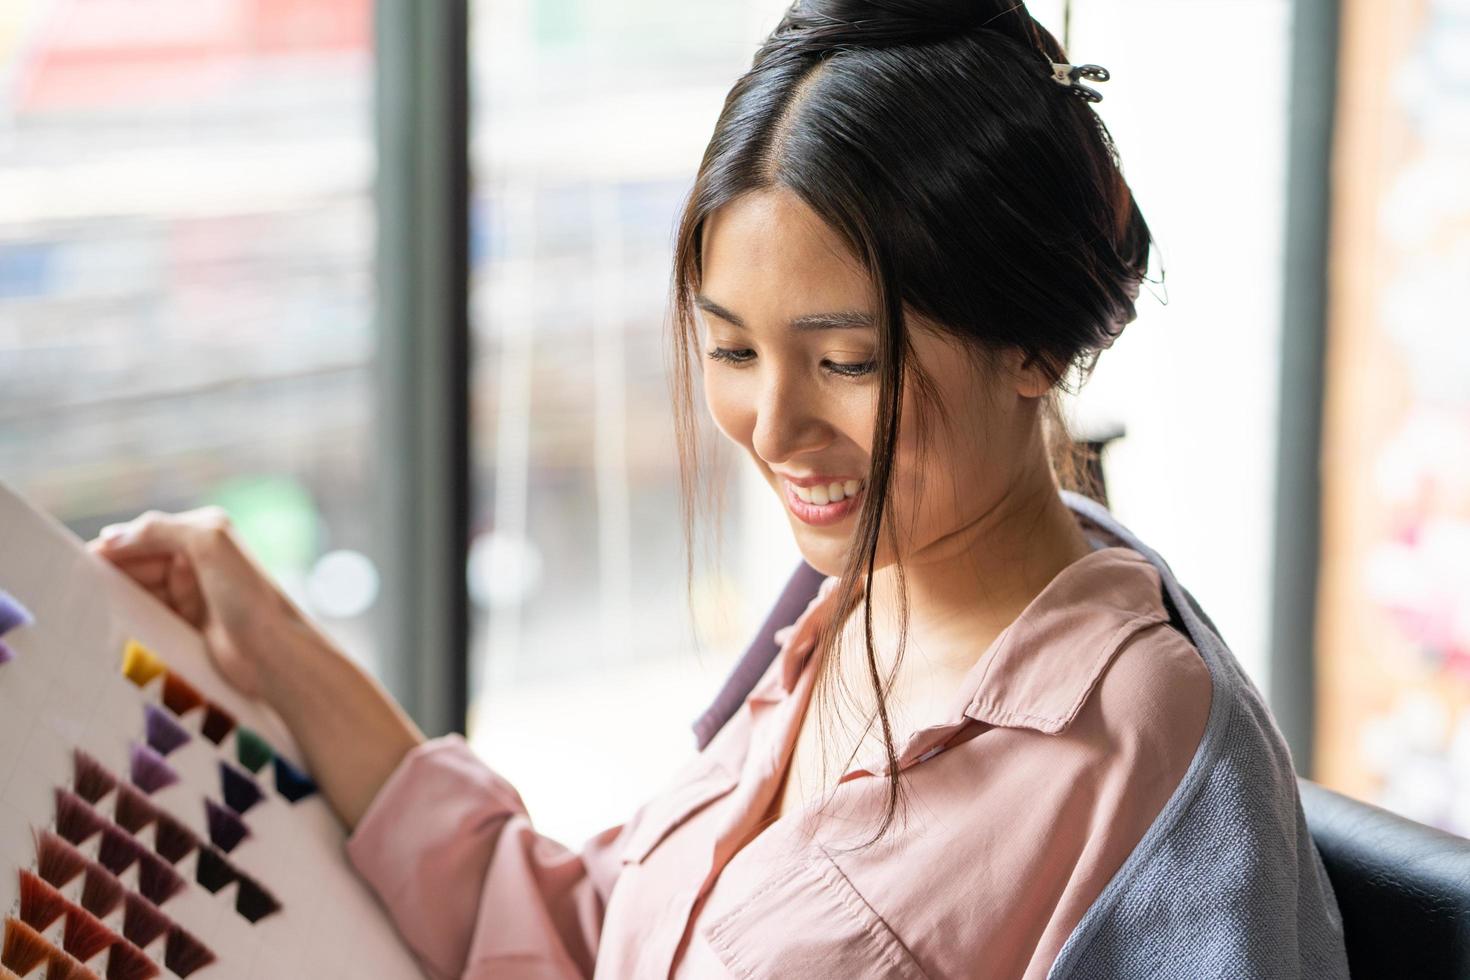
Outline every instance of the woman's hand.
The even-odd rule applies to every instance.
[[[90,550],[109,560],[202,633],[209,652],[222,675],[246,696],[258,698],[268,695],[270,662],[262,655],[287,628],[299,628],[307,620],[256,563],[234,535],[227,513],[220,507],[205,507],[176,514],[148,511],[132,521],[103,528],[101,536],[87,543]]]
[[[89,549],[113,562],[201,632],[213,660],[227,680],[248,696],[262,698],[281,716],[296,740],[322,792],[349,830],[354,827],[380,788],[406,754],[426,738],[377,680],[360,668],[275,586],[235,537],[224,511],[213,506],[176,514],[150,511],[88,543]]]

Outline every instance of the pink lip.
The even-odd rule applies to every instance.
[[[800,499],[795,493],[789,478],[782,478],[785,498],[788,507],[802,522],[815,526],[823,526],[835,524],[844,520],[857,509],[864,488],[860,488],[857,495],[846,497],[841,501],[824,505],[811,504]],[[813,480],[812,486],[822,481]]]

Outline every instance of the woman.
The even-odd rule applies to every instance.
[[[452,736],[427,741],[399,709],[268,582],[215,510],[144,516],[92,544],[201,628],[222,671],[243,690],[269,702],[292,728],[326,795],[351,831],[348,853],[433,977],[1043,977],[1197,764],[1216,702],[1211,670],[1167,603],[1159,567],[1100,517],[1088,522],[1057,488],[1071,473],[1056,393],[1074,366],[1084,376],[1132,316],[1151,241],[1103,126],[1068,75],[1052,76],[1065,54],[1019,3],[826,0],[793,6],[729,94],[678,229],[674,274],[677,422],[685,464],[695,458],[694,362],[712,422],[749,457],[784,508],[804,560],[827,578],[803,614],[778,635],[780,652],[728,722],[655,799],[574,851],[537,834],[514,788]],[[1274,975],[1345,976],[1330,891],[1309,844],[1284,864],[1308,877],[1293,916],[1327,936],[1326,945],[1258,936],[1180,975],[1254,975],[1251,955]],[[1208,886],[1220,916],[1255,892]],[[1096,975],[1166,975],[1167,949],[1141,966]],[[686,501],[705,496],[686,464]],[[1256,741],[1287,760],[1277,734]]]

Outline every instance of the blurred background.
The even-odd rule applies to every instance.
[[[693,750],[691,726],[799,560],[778,501],[737,462],[727,467],[721,550],[697,562],[688,602],[663,347],[673,224],[725,95],[787,3],[751,0],[0,0],[0,478],[84,537],[143,511],[221,504],[281,584],[435,733],[458,729],[520,789],[540,830],[574,844],[629,815]],[[1444,829],[1470,836],[1470,141],[1470,1],[1074,0],[1029,5],[1080,61],[1111,69],[1099,107],[1161,249],[1137,317],[1069,408],[1078,434],[1123,428],[1103,459],[1113,513],[1169,559],[1270,701],[1302,775]]]

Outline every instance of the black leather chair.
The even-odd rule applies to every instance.
[[[1355,980],[1463,980],[1470,977],[1470,840],[1418,823],[1371,804],[1361,802],[1299,777],[1300,796],[1309,828],[1331,880],[1340,907],[1351,973]]]

